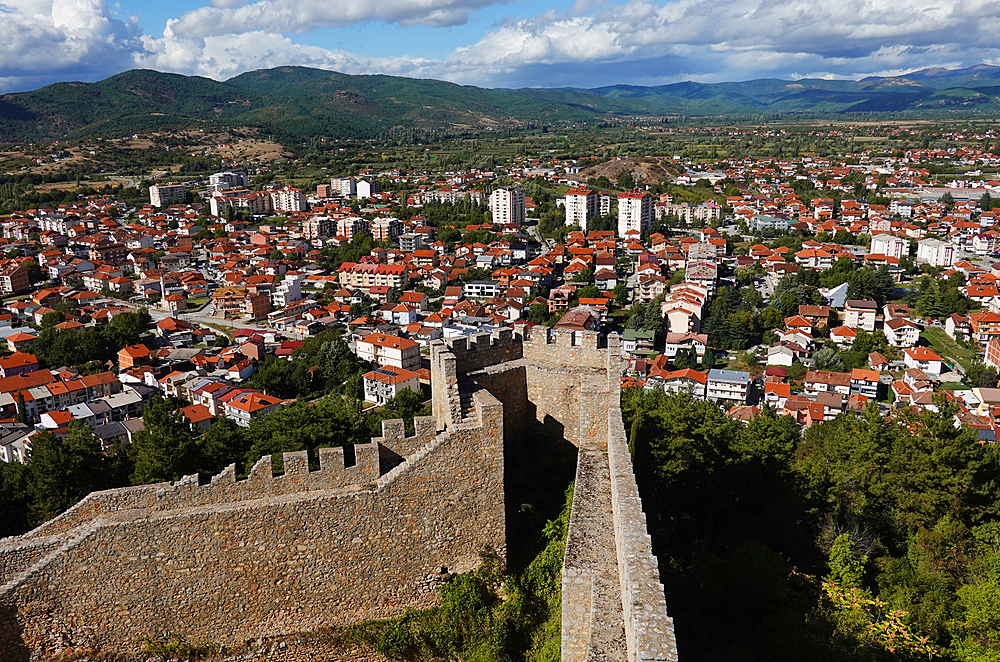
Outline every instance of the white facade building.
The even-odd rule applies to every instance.
[[[158,184],[149,187],[150,203],[154,206],[160,208],[177,203],[185,203],[187,190],[185,186],[181,184]]]
[[[575,225],[586,231],[588,227],[588,221],[599,214],[600,197],[597,193],[584,187],[567,190],[564,203],[565,211],[565,225]]]
[[[955,258],[956,249],[953,245],[937,239],[930,238],[918,241],[917,259],[933,266],[947,267],[953,265]]]
[[[884,255],[897,258],[900,258],[909,254],[909,243],[906,239],[889,234],[876,234],[871,238],[871,242],[869,250],[869,255]]]
[[[525,220],[525,196],[523,188],[510,186],[497,189],[489,197],[489,207],[492,214],[492,219],[494,223],[506,224],[510,223],[523,224]]]
[[[652,197],[648,192],[640,191],[634,191],[627,193],[618,194],[618,237],[625,238],[627,232],[632,231],[642,233],[649,229],[652,223],[654,215],[654,207]]]

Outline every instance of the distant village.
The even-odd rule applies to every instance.
[[[420,394],[430,382],[426,356],[431,342],[542,323],[558,330],[616,332],[623,336],[623,386],[686,394],[716,402],[733,417],[747,422],[767,405],[809,427],[848,411],[876,410],[888,417],[905,408],[937,408],[945,401],[956,404],[956,422],[977,428],[981,442],[995,442],[1000,403],[996,369],[1000,367],[1000,182],[982,175],[1000,166],[1000,156],[975,148],[946,150],[914,149],[893,155],[726,161],[708,166],[674,160],[685,170],[671,185],[703,192],[701,202],[689,202],[638,179],[628,191],[592,185],[581,173],[588,163],[531,159],[491,171],[375,172],[335,178],[309,191],[274,183],[255,188],[237,162],[203,180],[153,184],[147,206],[131,207],[111,195],[96,195],[53,208],[26,209],[1,219],[0,295],[0,460],[25,462],[35,433],[64,434],[73,420],[89,425],[105,444],[127,443],[143,426],[142,412],[153,397],[170,396],[189,403],[180,411],[197,434],[222,417],[244,427],[289,402],[250,383],[265,360],[295,361],[302,344],[326,332],[335,332],[366,365],[362,394],[367,406],[380,406],[407,390]],[[102,362],[51,365],[53,342],[68,346],[87,328],[108,328],[129,312],[145,326]],[[486,206],[482,222],[445,227],[429,218],[431,207]],[[526,193],[540,185],[558,191],[554,211],[564,229],[543,233],[539,203]],[[919,164],[943,161],[966,172],[943,181]]]

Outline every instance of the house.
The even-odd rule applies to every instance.
[[[881,374],[878,370],[867,370],[856,368],[852,370],[850,378],[850,395],[861,394],[871,399],[876,399],[878,394],[878,390]]]
[[[847,326],[841,326],[831,330],[830,335],[830,340],[840,346],[848,346],[853,343],[857,335],[857,331],[854,329]]]
[[[213,416],[207,407],[201,404],[194,404],[179,410],[181,414],[188,422],[194,432],[201,433],[206,432],[212,423]]]
[[[818,370],[808,370],[805,378],[803,382],[804,390],[809,394],[814,395],[818,393],[835,392],[846,396],[850,395],[851,378],[849,374]]]
[[[364,383],[364,400],[382,405],[403,391],[408,390],[420,394],[419,374],[415,372],[389,365],[380,367],[363,375]]]
[[[873,332],[875,328],[875,321],[878,307],[876,301],[866,300],[846,300],[844,306],[844,326],[855,329],[863,329],[869,332]]]
[[[967,339],[971,334],[971,325],[968,317],[953,313],[945,321],[945,333],[954,340]]]
[[[0,358],[0,377],[9,377],[13,375],[22,374],[35,371],[39,369],[39,365],[36,358],[33,354],[20,352],[17,352],[7,357]]]
[[[941,374],[943,366],[943,361],[939,355],[931,349],[924,347],[904,348],[904,364],[906,368],[916,368],[924,372],[935,376]]]
[[[654,346],[656,332],[639,329],[625,329],[622,338],[622,350],[624,354],[650,356],[656,354]]]
[[[764,387],[764,401],[768,404],[780,410],[784,406],[786,401],[791,395],[789,384],[780,382],[765,382]]]
[[[420,345],[412,340],[382,333],[371,333],[356,342],[355,351],[359,358],[381,366],[391,366],[408,370],[416,370],[420,368]]]
[[[790,366],[794,363],[796,356],[795,351],[784,345],[779,344],[768,348],[767,353],[767,365],[772,366]]]
[[[281,406],[281,400],[255,391],[241,393],[224,404],[223,411],[225,417],[232,420],[242,427],[249,427],[250,423],[255,419],[272,412]]]
[[[991,339],[1000,337],[1000,314],[990,311],[985,312],[971,313],[968,317],[971,339],[982,345],[987,344]]]
[[[669,393],[672,392],[681,392],[688,393],[694,397],[700,399],[705,397],[708,379],[706,374],[689,368],[687,369],[677,370],[665,373],[661,377],[664,391]]]
[[[127,346],[118,352],[118,357],[119,371],[123,372],[137,366],[144,365],[148,365],[150,361],[150,353],[148,348],[144,345],[140,345]]]
[[[676,333],[668,332],[666,336],[665,343],[664,354],[672,359],[676,356],[677,352],[683,349],[689,352],[692,347],[695,349],[698,359],[701,360],[704,356],[706,351],[708,339],[707,334],[687,333]]]
[[[911,347],[915,346],[919,338],[921,329],[917,324],[908,319],[897,317],[886,320],[883,326],[883,330],[889,344],[895,347]]]
[[[706,398],[715,402],[721,401],[742,404],[746,404],[750,393],[751,377],[750,372],[712,369],[708,372],[706,391]]]

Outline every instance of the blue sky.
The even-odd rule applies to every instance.
[[[0,92],[27,90],[60,80],[97,80],[128,69],[141,67],[224,80],[249,70],[292,64],[356,73],[376,73],[435,78],[490,87],[602,86],[618,83],[652,85],[688,80],[711,82],[769,77],[791,78],[814,77],[858,78],[869,75],[892,75],[934,66],[957,68],[980,63],[1000,64],[1000,0],[845,0],[832,4],[809,0],[566,0],[554,3],[535,0],[191,0],[157,3],[118,0],[0,0]]]

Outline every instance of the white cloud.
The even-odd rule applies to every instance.
[[[131,67],[133,54],[141,45],[138,38],[141,32],[134,22],[126,23],[113,16],[104,0],[7,0],[0,15],[4,36],[0,43],[0,71],[11,88],[23,80],[33,80],[49,75],[94,77],[113,73]]]
[[[387,58],[372,58],[360,56],[344,50],[330,50],[319,47],[299,44],[279,34],[257,31],[238,34],[228,34],[193,40],[166,33],[163,39],[144,38],[145,54],[137,59],[137,65],[154,69],[203,76],[219,80],[224,80],[250,70],[289,65],[306,66],[348,73],[385,73],[399,75],[424,76],[439,63],[432,60],[403,56]]]
[[[475,9],[510,0],[345,0],[340,4],[324,0],[217,0],[168,22],[160,37],[143,35],[137,24],[116,19],[104,0],[7,0],[0,8],[6,39],[0,42],[0,89],[23,88],[30,82],[74,78],[91,80],[137,66],[224,79],[249,70],[292,64],[356,73],[382,73],[437,78],[489,86],[597,86],[616,83],[653,84],[689,79],[713,82],[767,76],[796,77],[814,76],[841,77],[899,73],[929,66],[965,66],[982,61],[1000,61],[1000,0],[959,0],[949,5],[930,0],[850,0],[837,4],[803,0],[671,0],[663,3],[646,0],[578,0],[564,12],[552,9],[525,20],[506,19],[473,42],[435,59],[404,56],[405,51],[427,52],[428,43],[401,43],[394,57],[370,57],[343,50],[300,44],[287,35],[318,28],[373,21],[401,24],[450,25],[464,22]]]
[[[276,33],[303,33],[321,27],[340,26],[366,21],[376,20],[405,25],[453,26],[466,23],[472,11],[511,0],[343,0],[337,3],[326,0],[263,0],[247,3],[236,0],[212,0],[212,4],[188,12],[179,18],[169,21],[168,28],[173,34],[188,39],[204,38],[226,34],[239,34],[261,30]]]

